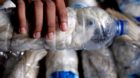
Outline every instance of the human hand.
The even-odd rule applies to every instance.
[[[34,7],[35,23],[35,29],[33,35],[33,37],[38,39],[39,38],[41,37],[42,28],[43,22],[43,18],[45,14],[46,14],[46,16],[45,16],[47,20],[46,22],[47,24],[47,31],[46,38],[53,39],[54,37],[55,30],[56,26],[56,18],[57,20],[56,16],[58,15],[58,19],[60,20],[59,22],[59,26],[62,31],[66,31],[67,29],[67,15],[66,8],[64,0],[44,0],[44,1],[42,0],[17,0],[17,6],[18,12],[19,24],[20,30],[19,28],[20,33],[24,34],[25,33],[27,32],[27,28],[26,13],[26,5],[25,1],[28,1],[29,4],[33,1]],[[44,9],[45,6],[45,11]],[[42,13],[46,13],[44,14]]]

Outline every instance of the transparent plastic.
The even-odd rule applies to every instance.
[[[10,45],[10,39],[11,41],[13,31],[10,20],[9,17],[10,19],[10,15],[8,11],[4,10],[0,10],[0,42],[1,48],[0,46],[0,51],[8,51],[8,49]]]
[[[6,50],[10,43],[10,48],[8,49],[15,52],[26,51],[24,50],[35,49],[44,49],[42,48],[55,50],[70,49],[78,50],[81,49],[96,49],[110,45],[110,43],[115,36],[117,31],[118,31],[116,24],[116,23],[112,17],[107,13],[103,10],[99,8],[95,7],[89,7],[85,8],[77,9],[67,8],[68,14],[68,31],[64,32],[63,32],[59,29],[57,29],[57,31],[55,34],[55,39],[51,40],[41,39],[33,39],[28,36],[28,34],[24,35],[18,34],[12,32],[12,27],[10,23],[13,21],[9,21],[10,19],[10,17],[5,14],[1,15],[1,22],[5,24],[7,26],[2,26],[4,27],[8,27],[3,29],[5,29],[1,34],[4,33],[1,37],[5,41],[2,41],[2,43],[3,47],[0,47],[1,48],[3,49],[6,48]],[[4,22],[2,21],[3,19],[4,21]],[[5,31],[6,33],[3,32]],[[4,28],[0,28],[2,29]],[[11,36],[13,35],[13,37]],[[120,29],[119,30],[120,32]],[[11,38],[12,37],[12,40]]]
[[[106,11],[108,11],[110,15],[111,15],[115,18],[118,19],[122,19],[118,22],[120,22],[120,26],[117,28],[122,28],[121,25],[124,25],[124,28],[122,29],[126,29],[123,31],[127,31],[123,33],[128,36],[133,40],[140,41],[140,30],[139,32],[140,28],[139,25],[134,22],[133,20],[129,19],[130,18],[125,15],[114,10],[109,9]],[[124,22],[123,23],[123,21],[124,21]]]
[[[17,6],[10,0],[4,0],[4,1],[3,5],[0,5],[0,10],[4,9],[15,8]]]
[[[119,25],[117,24],[115,19],[111,17],[108,13],[101,9],[96,7],[88,7],[84,8],[76,9],[68,8],[68,30],[69,31],[63,32],[59,30],[56,32],[56,36],[54,40],[46,40],[46,47],[52,49],[66,49],[64,48],[72,49],[76,49],[74,50],[81,49],[88,49],[86,50],[93,49],[98,49],[100,48],[109,46],[112,40],[118,33],[116,32],[124,32],[125,29],[122,29],[123,26],[119,24]]]
[[[46,74],[46,78],[58,78],[56,77],[63,78],[79,78],[78,71],[78,58],[75,51],[74,50],[70,50],[67,49],[63,50],[59,50],[53,51],[55,50],[48,51],[48,54],[46,60],[46,70],[47,68]]]
[[[97,6],[98,5],[96,0],[68,0],[67,3],[68,1],[68,6],[74,8],[81,8],[93,6]]]
[[[89,51],[83,51],[82,54],[82,64],[84,73],[84,77],[87,78],[118,78],[117,75],[116,69],[113,58],[112,53],[108,48],[103,48],[101,49]]]
[[[139,69],[140,71],[140,45],[138,43],[140,42],[136,41],[132,41],[128,39],[130,38],[125,37],[121,37],[123,38],[117,39],[115,40],[112,46],[112,48],[115,60],[116,60],[117,69],[119,76],[119,78],[140,78],[138,77],[133,77],[133,75],[135,75],[139,76],[140,75],[139,71],[140,73]]]
[[[25,51],[21,58],[13,59],[13,60],[10,58],[9,62],[6,67],[5,73],[4,74],[4,78],[37,78],[39,67],[38,65],[40,60],[44,58],[46,56],[47,52],[46,50],[42,49],[40,50],[31,50]]]
[[[68,14],[68,30],[65,32],[61,31],[58,27],[55,34],[55,38],[52,40],[51,40],[44,38],[38,39],[34,39],[28,36],[28,34],[18,34],[14,32],[13,34],[12,30],[12,26],[9,24],[13,21],[9,21],[10,19],[10,17],[4,18],[6,17],[1,17],[2,19],[8,27],[5,29],[9,29],[7,30],[3,30],[6,31],[6,35],[5,34],[5,33],[0,37],[4,38],[2,42],[2,43],[7,45],[8,41],[9,42],[8,47],[10,43],[10,45],[9,50],[15,52],[25,51],[31,49],[46,49],[55,50],[70,49],[77,50],[81,49],[92,50],[98,49],[104,47],[108,47],[111,43],[113,39],[116,35],[122,35],[125,30],[125,25],[122,25],[122,22],[118,24],[115,19],[111,17],[108,13],[101,9],[97,7],[87,7],[83,8],[75,9],[71,8],[67,8]],[[0,47],[1,48],[3,49],[6,48],[5,45],[4,47]],[[3,36],[7,36],[6,37],[5,39]],[[3,32],[2,30],[2,32],[1,35]],[[6,27],[5,25],[4,27]],[[12,40],[11,38],[12,36]],[[4,14],[5,16],[5,13]]]
[[[140,22],[140,0],[118,0],[118,2],[119,6],[122,11],[123,12],[129,16],[133,17],[134,18],[136,19],[134,20]]]

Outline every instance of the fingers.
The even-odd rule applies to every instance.
[[[20,26],[19,32],[23,34],[27,33],[26,26],[26,21],[25,8],[25,4],[23,0],[17,0],[18,12],[19,24],[19,28]]]
[[[33,36],[35,38],[40,38],[42,29],[43,19],[43,2],[40,0],[35,0],[34,3],[34,9],[35,13],[34,11],[35,15],[35,30]]]
[[[54,38],[54,35],[56,23],[56,8],[54,7],[56,7],[54,2],[51,0],[46,0],[46,8],[45,12],[46,10],[46,15],[48,27],[48,31],[47,38],[52,39]]]
[[[67,29],[67,13],[65,4],[64,0],[56,0],[56,6],[58,11],[60,23],[60,28],[64,31],[68,30]]]
[[[46,5],[46,10],[45,10],[47,21],[48,27],[48,31],[47,38],[52,39],[54,38],[54,36],[56,25],[56,9],[58,10],[58,14],[60,22],[60,28],[64,31],[68,30],[67,29],[67,13],[65,4],[64,0],[55,0],[55,2],[52,1],[54,0],[47,0],[45,1]],[[34,0],[33,3],[34,1],[34,5],[35,21],[35,30],[33,36],[35,38],[40,38],[42,29],[43,21],[43,4],[42,0]],[[18,4],[18,14],[19,20],[20,32],[23,33],[27,33],[26,26],[27,26],[26,23],[27,25],[26,21],[25,8],[25,4],[24,0],[17,0]],[[26,0],[30,3],[32,2],[32,0]]]

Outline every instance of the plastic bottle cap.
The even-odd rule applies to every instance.
[[[70,6],[73,8],[77,8],[75,9],[79,8],[83,8],[88,7],[88,5],[84,3],[80,2],[75,2],[77,3],[74,3]]]
[[[116,23],[117,24],[116,27],[117,25],[116,35],[120,36],[126,34],[125,31],[125,26],[124,28],[126,21],[122,20],[117,20]]]
[[[140,21],[140,15],[139,17],[135,17],[135,18],[139,23]]]
[[[51,74],[51,78],[78,78],[78,76],[74,73],[70,71],[59,71],[55,72]]]
[[[140,78],[140,75],[133,73],[135,74],[131,74],[127,77],[130,78]]]

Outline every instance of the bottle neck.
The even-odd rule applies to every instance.
[[[121,36],[127,34],[127,26],[126,28],[127,24],[127,21],[121,20],[116,20],[116,34],[117,36]]]

